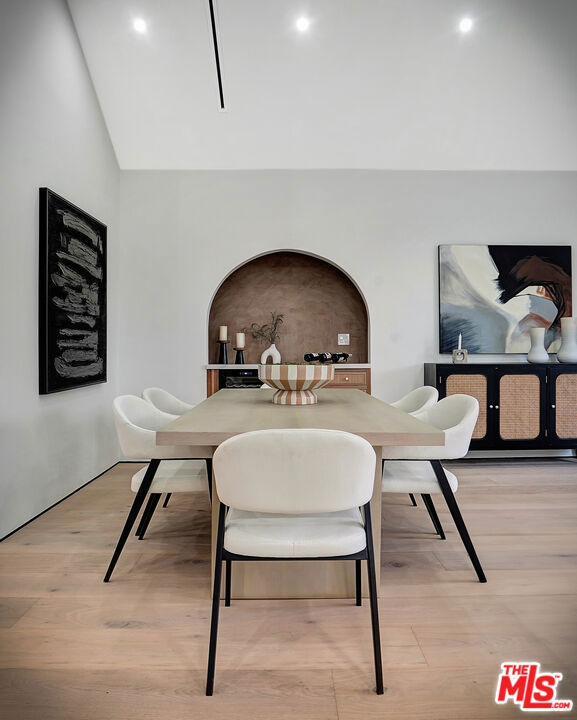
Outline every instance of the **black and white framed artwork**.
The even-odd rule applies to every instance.
[[[39,390],[42,395],[106,381],[106,226],[85,212],[47,188],[40,188],[39,339]]]

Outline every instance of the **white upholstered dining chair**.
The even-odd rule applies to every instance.
[[[391,403],[392,406],[402,410],[407,413],[411,414],[421,412],[435,405],[438,400],[438,390],[431,386],[422,386],[411,391],[396,401]]]
[[[208,483],[210,490],[212,455],[211,447],[163,446],[156,445],[156,431],[177,418],[157,409],[147,401],[133,395],[124,395],[116,398],[113,403],[113,414],[119,442],[123,453],[127,458],[150,461],[147,466],[138,471],[132,478],[131,487],[135,497],[103,581],[108,582],[147,495],[149,495],[149,501],[142,515],[136,534],[142,539],[161,495],[164,492],[191,492],[205,489]]]
[[[486,582],[486,578],[469,535],[454,495],[458,487],[458,480],[455,474],[442,467],[441,460],[456,459],[464,457],[467,453],[479,410],[478,400],[470,396],[458,394],[446,397],[433,406],[414,416],[419,419],[444,431],[445,435],[445,445],[437,447],[383,447],[383,464],[382,493],[418,493],[422,495],[438,532],[444,540],[444,535],[433,506],[428,505],[431,494],[442,494],[445,500],[480,582]]]
[[[155,407],[163,412],[178,416],[182,415],[194,408],[194,405],[184,402],[164,389],[156,387],[150,387],[145,389],[142,393],[143,398]]]
[[[184,402],[164,389],[156,387],[149,387],[142,391],[142,397],[159,410],[175,416],[180,416],[194,408],[194,405]],[[171,497],[171,493],[167,492],[162,507],[166,508]]]
[[[376,456],[370,444],[358,436],[335,430],[309,429],[273,429],[248,432],[225,440],[214,453],[214,477],[219,499],[218,523],[206,693],[213,695],[221,585],[222,561],[226,562],[225,606],[230,604],[231,568],[233,561],[294,560],[354,560],[356,567],[357,604],[360,604],[360,564],[363,559],[367,561],[376,683],[376,693],[383,694],[381,653],[378,608],[370,509],[370,501],[373,490]]]
[[[411,391],[396,401],[389,404],[409,414],[418,413],[431,407],[437,403],[439,394],[437,388],[430,386],[422,386]],[[415,498],[413,493],[408,493],[413,506],[417,505]],[[429,513],[434,524],[436,524],[428,505],[423,498],[423,501]]]

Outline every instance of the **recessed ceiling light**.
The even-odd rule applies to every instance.
[[[460,20],[458,27],[460,32],[464,34],[469,33],[472,29],[474,24],[473,19],[468,17],[465,17]]]
[[[296,28],[301,32],[305,32],[309,29],[310,25],[310,19],[306,17],[302,16],[304,17],[299,17],[296,22]]]
[[[141,34],[145,34],[147,31],[147,24],[145,20],[141,18],[136,18],[133,22],[133,27],[135,31]]]

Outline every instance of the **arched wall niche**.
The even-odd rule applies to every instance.
[[[303,252],[283,250],[271,252],[251,259],[238,267],[227,276],[214,294],[209,313],[208,333],[209,363],[216,363],[218,356],[218,330],[221,325],[229,326],[229,363],[234,363],[235,333],[256,323],[261,325],[269,321],[271,312],[285,314],[277,346],[285,362],[302,362],[304,352],[351,352],[350,363],[367,363],[369,358],[368,347],[369,319],[365,300],[353,280],[342,270],[326,259]],[[246,339],[245,364],[257,363],[266,345],[260,345],[247,331]],[[350,333],[350,346],[337,346],[337,333]]]

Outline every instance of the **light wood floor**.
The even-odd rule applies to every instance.
[[[110,584],[101,581],[132,498],[128,478],[139,466],[122,464],[0,544],[0,717],[4,720],[200,720],[206,718],[367,720],[389,718],[409,720],[489,720],[524,716],[515,705],[496,706],[493,699],[501,661],[540,661],[544,670],[564,672],[558,698],[577,698],[577,461],[566,460],[471,462],[455,465],[461,482],[458,499],[489,581],[479,585],[442,500],[436,502],[449,539],[444,542],[435,537],[420,498],[418,508],[411,507],[407,496],[389,496],[383,505],[383,565],[380,606],[385,695],[374,695],[368,602],[361,609],[344,600],[239,601],[222,610],[214,697],[204,697],[209,615],[209,504],[204,495],[174,497],[167,509],[158,509],[145,541],[130,540]]]

